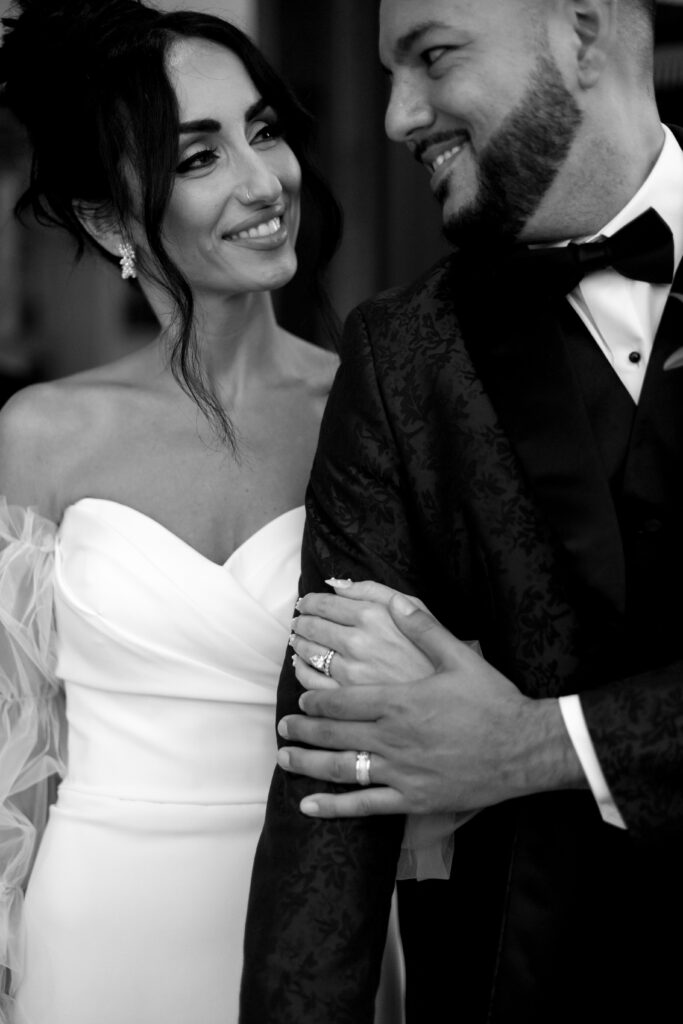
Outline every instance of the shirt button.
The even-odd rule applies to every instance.
[[[628,357],[629,361],[633,364],[638,364],[641,360],[641,353],[635,351],[630,352]]]

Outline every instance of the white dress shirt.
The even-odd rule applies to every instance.
[[[578,287],[568,295],[568,300],[582,320],[634,401],[638,402],[654,340],[670,290],[670,285],[657,285],[629,279],[610,268],[585,277]],[[677,268],[683,254],[683,152],[670,131],[663,125],[664,140],[660,155],[651,172],[641,187],[621,211],[597,234],[586,240],[609,236],[652,206],[671,228],[674,242],[674,260]],[[579,694],[560,697],[559,702],[565,724],[604,821],[624,828],[625,823],[613,799],[601,768],[584,718]]]

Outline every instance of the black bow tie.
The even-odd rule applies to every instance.
[[[579,243],[570,242],[567,246],[517,246],[511,250],[503,272],[508,284],[521,287],[532,287],[541,294],[546,290],[553,293],[566,295],[574,289],[586,275],[611,267],[626,277],[656,284],[669,284],[673,281],[674,265],[673,237],[668,225],[654,209],[650,208],[611,236],[598,241]]]

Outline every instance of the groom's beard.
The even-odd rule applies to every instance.
[[[537,209],[565,161],[583,117],[581,110],[564,83],[555,61],[544,54],[539,57],[521,102],[508,116],[482,152],[478,168],[479,186],[474,200],[445,221],[443,231],[448,241],[456,246],[481,248],[517,238],[529,219]],[[435,196],[443,205],[452,186],[447,178]]]

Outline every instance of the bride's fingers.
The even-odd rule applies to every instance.
[[[396,593],[394,589],[375,581],[361,581],[339,580],[331,578],[324,582],[333,587],[336,593],[348,599],[358,601],[370,601],[387,606],[392,596]]]
[[[402,637],[387,608],[372,602],[346,602],[347,607],[353,607],[353,614],[341,616],[346,621],[342,624],[339,620],[335,621],[327,617],[329,613],[325,607],[321,609],[322,614],[313,614],[313,609],[303,604],[300,614],[292,620],[291,630],[300,636],[314,643],[341,651],[350,658],[365,659],[383,639],[386,644],[389,640],[393,644]],[[319,599],[325,595],[313,595]]]
[[[358,601],[335,594],[316,592],[311,592],[298,599],[296,603],[296,608],[301,615],[314,616],[341,625],[357,625],[359,617]]]
[[[327,676],[322,672],[317,670],[312,667],[301,657],[295,654],[292,659],[295,671],[296,678],[305,689],[310,690],[319,689],[317,690],[337,688],[340,684],[331,675]]]
[[[330,679],[335,685],[348,682],[347,674],[344,670],[343,657],[341,653],[333,647],[327,647],[308,641],[292,631],[289,638],[289,644],[301,662],[305,663],[320,679],[316,681],[314,677],[306,673],[303,679],[298,677],[301,683],[309,689],[315,688],[320,689],[329,688]],[[319,681],[324,679],[326,683]]]
[[[314,615],[344,625],[357,625],[363,621],[363,614],[372,610],[387,609],[391,598],[399,592],[394,589],[373,581],[363,581],[348,584],[344,581],[334,581],[336,585],[335,593],[311,592],[298,599],[296,607],[301,614]],[[411,596],[410,600],[423,610],[427,609],[421,600]],[[333,585],[333,581],[328,579],[328,584]]]
[[[334,586],[335,593],[342,595],[349,600],[364,601],[382,605],[387,608],[393,595],[404,593],[375,581],[363,581],[353,582],[345,580],[337,580],[332,578],[325,581],[328,585]],[[427,611],[426,605],[417,597],[410,595],[410,600],[423,610]]]
[[[318,662],[320,666],[319,670],[325,674],[322,662],[325,657],[332,651],[332,660],[339,662],[339,653],[336,648],[309,641],[293,632],[289,638],[289,644],[293,651],[315,669],[318,669]],[[332,675],[331,668],[331,660],[328,663],[328,670]]]
[[[342,625],[314,615],[301,614],[292,620],[291,627],[292,633],[304,640],[322,647],[346,651],[348,642],[352,631],[349,626]]]

